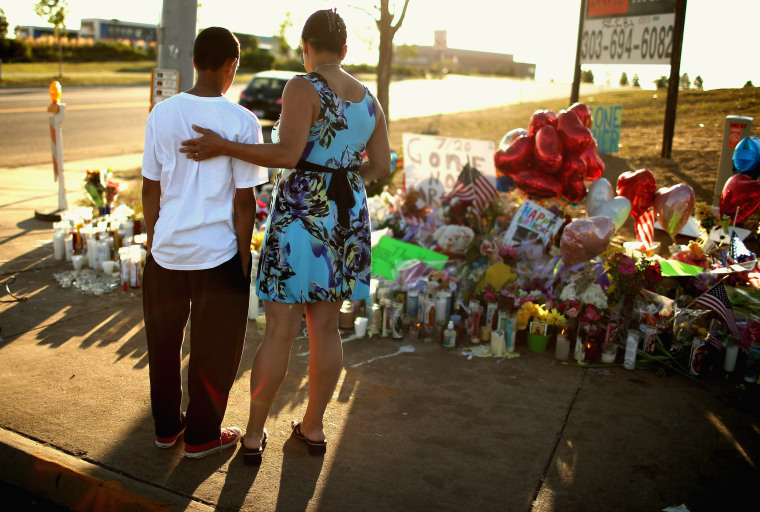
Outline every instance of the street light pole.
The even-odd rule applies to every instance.
[[[192,88],[194,81],[194,70],[192,62],[192,51],[197,29],[197,0],[163,0],[161,20],[158,31],[159,50],[158,55],[158,68],[165,69],[171,69],[179,71],[179,90],[184,91]]]

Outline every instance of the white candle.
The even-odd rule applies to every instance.
[[[65,241],[64,243],[65,233],[61,230],[57,228],[54,232],[53,236],[54,256],[56,260],[63,260],[65,253]]]
[[[438,294],[436,297],[436,313],[435,324],[444,324],[446,320],[446,309],[447,301],[446,297],[442,294]]]
[[[558,334],[556,339],[555,358],[561,361],[566,361],[569,359],[570,343],[569,339],[562,333]]]
[[[73,249],[73,240],[72,235],[68,234],[68,235],[64,234],[64,240],[65,256],[67,261],[72,261]]]
[[[739,347],[735,344],[729,344],[726,348],[725,354],[724,365],[724,369],[726,372],[730,372],[734,371],[736,363],[738,352]]]
[[[503,330],[496,330],[491,332],[491,338],[490,342],[492,355],[496,357],[504,357],[506,354],[505,338],[505,334]]]

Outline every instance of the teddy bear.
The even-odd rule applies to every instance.
[[[457,284],[458,280],[457,278],[450,275],[446,272],[441,270],[433,270],[428,274],[426,279],[429,286],[425,287],[431,289],[431,292],[443,290],[448,290],[452,288],[451,283]]]
[[[450,255],[464,255],[475,236],[474,231],[470,228],[466,226],[456,225],[445,225],[440,227],[434,232],[433,237],[434,245],[433,249],[439,252]]]

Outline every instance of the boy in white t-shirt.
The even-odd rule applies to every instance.
[[[253,187],[267,181],[267,170],[237,159],[218,157],[199,162],[185,158],[179,151],[181,141],[193,136],[192,124],[207,126],[233,140],[250,144],[261,142],[262,134],[258,119],[246,109],[229,101],[223,96],[232,84],[238,65],[240,52],[238,39],[227,29],[212,27],[200,32],[194,43],[193,62],[199,76],[193,88],[159,103],[153,109],[147,121],[143,162],[143,204],[149,251],[143,278],[143,306],[148,347],[152,410],[156,435],[156,446],[171,448],[184,431],[186,457],[197,458],[234,446],[241,433],[239,427],[221,428],[229,394],[239,366],[246,332],[251,268],[250,246],[256,206]],[[181,347],[188,318],[190,322],[190,355],[188,373],[188,403],[186,415],[182,413]]]

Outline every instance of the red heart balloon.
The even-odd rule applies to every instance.
[[[548,110],[538,110],[532,115],[528,131],[530,136],[535,136],[541,127],[548,125],[557,126],[557,115],[555,112]]]
[[[562,165],[563,159],[562,148],[557,130],[551,125],[545,125],[539,129],[535,137],[535,149],[534,156],[537,168],[548,173],[554,173],[558,171]]]
[[[593,122],[590,108],[586,104],[582,103],[575,103],[569,107],[566,111],[571,111],[576,113],[581,121],[589,130],[592,126]]]
[[[630,200],[632,205],[631,214],[634,218],[638,218],[642,214],[650,207],[653,201],[656,188],[656,181],[654,176],[648,169],[640,169],[635,171],[628,171],[623,173],[618,177],[616,189],[618,195],[626,197]]]
[[[585,178],[590,181],[594,181],[600,178],[604,172],[605,166],[598,153],[596,142],[592,137],[591,144],[580,153],[580,157],[584,162],[586,166],[586,171]]]
[[[558,174],[559,179],[563,183],[574,181],[584,181],[586,174],[586,163],[580,156],[572,155],[567,155],[564,159],[562,166]]]
[[[558,116],[557,128],[559,132],[561,142],[566,151],[578,153],[590,145],[593,140],[593,134],[583,123],[576,113],[571,111],[563,111]]]
[[[562,185],[557,179],[552,176],[542,172],[533,170],[520,172],[514,179],[515,185],[528,195],[537,197],[550,198],[558,197],[562,190]]]
[[[675,235],[680,232],[687,222],[694,209],[695,195],[694,190],[687,184],[683,183],[671,187],[661,188],[655,192],[653,203],[653,207],[657,220],[666,232],[674,239]]]
[[[506,176],[506,175],[513,176],[532,167],[534,162],[534,138],[529,136],[520,136],[505,150],[497,150],[494,155],[495,165],[497,172],[497,177]]]
[[[584,182],[581,180],[564,183],[561,194],[562,197],[571,203],[579,203],[585,199],[587,192]]]
[[[607,247],[616,230],[612,219],[602,216],[594,216],[596,217],[580,218],[574,220],[564,228],[560,241],[560,254],[565,265],[572,266],[589,260],[601,254]]]
[[[732,220],[736,217],[736,222],[741,222],[750,216],[760,205],[760,182],[751,179],[748,175],[742,174],[735,174],[726,181],[721,196],[719,208],[720,214],[730,216]]]

